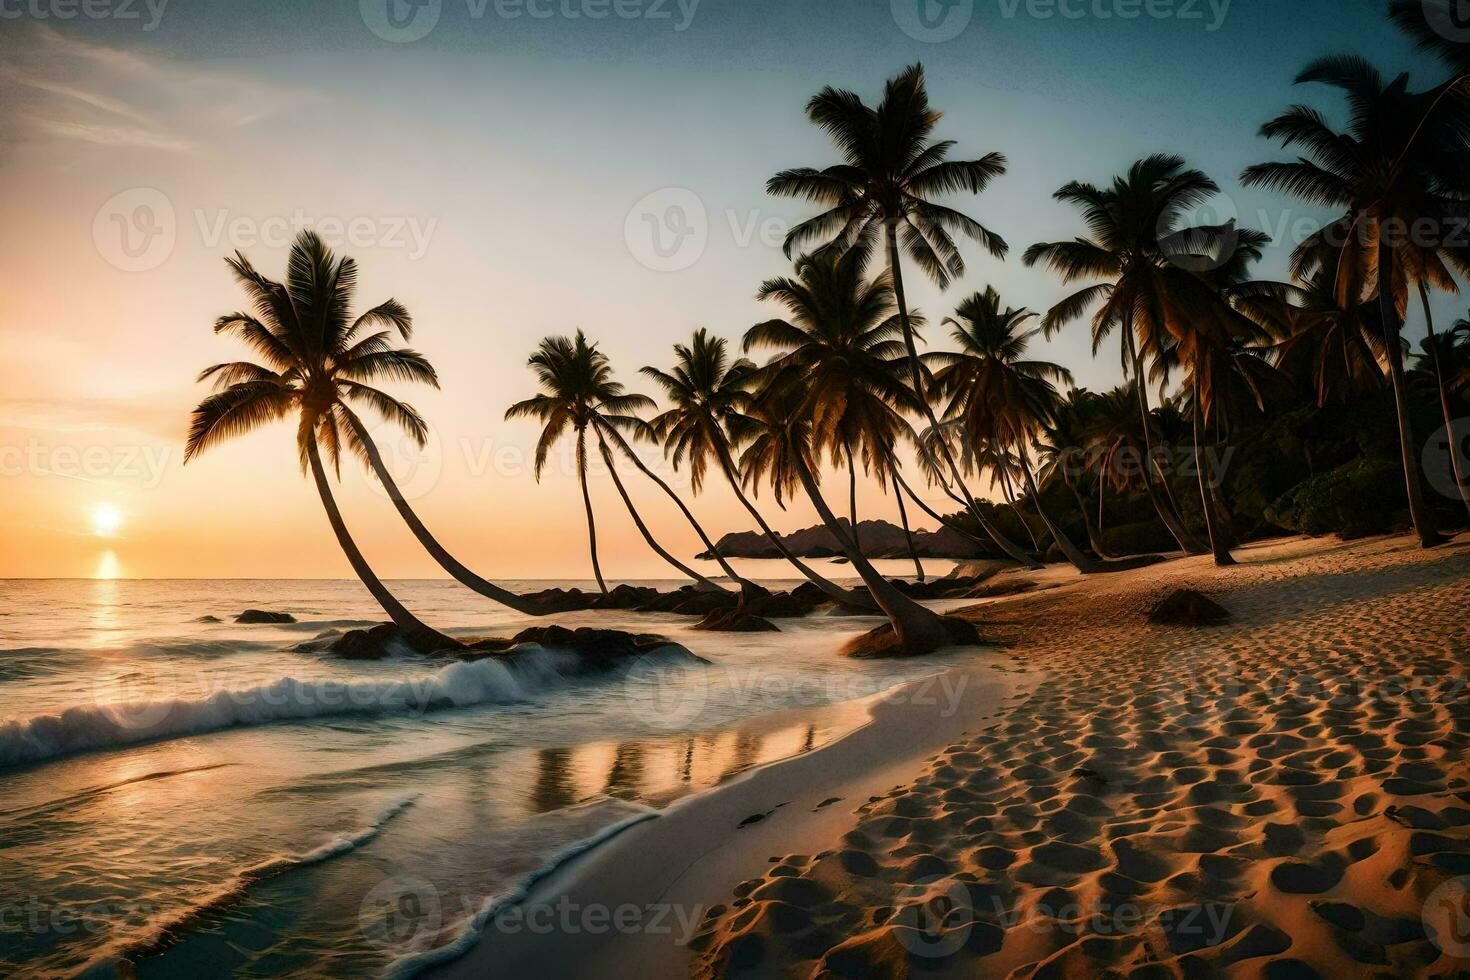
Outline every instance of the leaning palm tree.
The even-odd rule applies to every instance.
[[[297,449],[303,471],[309,468],[337,540],[356,574],[413,648],[428,652],[461,644],[424,624],[399,602],[372,569],[351,536],[336,503],[322,458],[324,449],[333,469],[339,471],[342,446],[360,455],[376,453],[353,407],[370,409],[422,446],[428,426],[412,407],[369,383],[385,379],[416,381],[437,387],[437,376],[428,361],[415,351],[393,347],[388,332],[366,333],[378,324],[392,326],[406,340],[412,331],[408,313],[392,299],[353,318],[350,313],[357,272],[352,258],[336,258],[313,231],[300,234],[290,251],[287,285],[266,278],[240,253],[226,260],[253,303],[254,313],[236,312],[219,317],[214,330],[243,340],[264,364],[242,361],[217,364],[202,371],[199,381],[212,380],[215,390],[194,409],[184,455],[185,463],[217,444],[294,414],[297,424]]]
[[[1060,397],[1053,383],[1072,383],[1070,372],[1055,363],[1027,359],[1028,344],[1042,332],[1039,327],[1027,330],[1025,325],[1038,315],[1028,309],[1003,306],[998,290],[990,287],[963,300],[944,322],[950,325],[959,350],[927,353],[927,362],[938,367],[934,376],[937,389],[948,399],[945,416],[958,421],[967,431],[971,444],[986,444],[1013,455],[1038,514],[1068,561],[1084,573],[1099,571],[1103,567],[1076,547],[1049,515],[1041,501],[1027,447],[1052,416]]]
[[[1171,325],[1193,312],[1175,301],[1182,285],[1189,285],[1194,277],[1186,251],[1192,229],[1180,227],[1188,213],[1220,190],[1214,181],[1176,156],[1157,154],[1133,163],[1128,172],[1101,188],[1085,182],[1072,182],[1059,189],[1053,197],[1080,208],[1090,236],[1030,246],[1023,259],[1027,265],[1045,264],[1067,284],[1089,280],[1093,282],[1054,305],[1041,321],[1047,337],[1095,307],[1092,317],[1092,346],[1095,353],[1115,329],[1122,337],[1122,368],[1135,378],[1144,454],[1144,484],[1161,520],[1184,550],[1197,553],[1203,550],[1168,497],[1168,482],[1154,456],[1149,420],[1148,383],[1171,341]]]
[[[834,600],[848,607],[870,608],[872,603],[824,578],[799,559],[772,528],[742,490],[725,426],[740,416],[751,399],[746,387],[753,365],[745,360],[729,361],[726,342],[701,328],[695,331],[690,344],[675,344],[676,364],[668,372],[646,365],[641,371],[658,385],[670,407],[651,421],[653,430],[675,468],[688,461],[692,491],[699,493],[711,463],[727,480],[734,494],[779,553],[809,581]]]
[[[899,648],[910,654],[925,653],[954,642],[942,617],[904,594],[876,570],[861,551],[850,528],[844,526],[822,496],[817,478],[811,401],[807,396],[807,375],[797,366],[764,375],[764,387],[754,394],[747,411],[734,420],[731,437],[744,447],[741,457],[742,473],[748,482],[768,481],[779,494],[791,494],[798,486],[802,488],[825,525],[863,581],[873,599],[888,618]]]
[[[849,478],[849,518],[855,538],[858,534],[856,491],[858,461],[884,490],[895,465],[895,446],[913,434],[899,409],[918,410],[918,400],[895,368],[905,357],[900,325],[894,310],[891,281],[886,273],[868,281],[863,275],[868,250],[860,245],[846,252],[801,257],[796,264],[796,277],[769,278],[758,290],[757,299],[775,301],[784,307],[790,319],[773,319],[753,325],[744,336],[744,349],[767,348],[776,351],[771,361],[755,373],[757,384],[767,375],[792,370],[800,373],[806,386],[804,412],[811,419],[813,448],[819,457],[824,451],[834,465],[847,467]]]
[[[829,134],[842,156],[842,162],[820,169],[805,167],[781,171],[767,181],[767,193],[805,199],[826,209],[792,228],[784,241],[787,256],[813,242],[840,253],[857,246],[872,248],[881,234],[914,390],[931,428],[940,424],[929,399],[906,299],[899,257],[899,245],[941,289],[964,274],[964,263],[952,235],[959,234],[974,238],[994,256],[1002,259],[1008,250],[1004,240],[967,215],[931,200],[934,196],[961,191],[978,194],[1007,168],[1003,154],[993,152],[973,161],[946,160],[955,142],[930,139],[941,114],[930,107],[922,67],[915,63],[887,82],[882,101],[875,107],[866,106],[854,92],[827,87],[811,98],[805,109],[810,120]],[[952,480],[970,512],[999,548],[1019,561],[1028,561],[1021,550],[991,525],[966,486],[956,457],[946,442],[939,441],[945,468],[935,468],[940,480]]]
[[[1307,277],[1326,267],[1334,270],[1335,292],[1343,306],[1376,296],[1396,409],[1403,469],[1411,518],[1422,547],[1442,542],[1425,499],[1411,420],[1400,336],[1410,283],[1428,281],[1442,288],[1454,289],[1453,273],[1470,274],[1470,250],[1454,236],[1435,237],[1404,233],[1403,229],[1462,227],[1466,216],[1463,179],[1464,128],[1461,113],[1429,113],[1430,95],[1410,92],[1406,73],[1388,82],[1365,58],[1338,55],[1314,62],[1296,78],[1297,84],[1324,83],[1344,93],[1350,109],[1346,130],[1336,132],[1321,113],[1307,106],[1293,106],[1262,127],[1262,135],[1306,150],[1307,156],[1291,161],[1252,165],[1241,175],[1244,184],[1286,191],[1319,206],[1343,208],[1345,214],[1302,242],[1294,254],[1295,272]]]
[[[639,431],[648,425],[633,413],[655,407],[651,399],[639,394],[628,393],[613,377],[609,359],[579,329],[573,338],[557,336],[544,339],[528,360],[543,391],[508,408],[505,418],[532,417],[544,423],[535,453],[535,476],[539,480],[553,444],[570,430],[574,434],[576,467],[586,515],[590,553],[594,575],[603,594],[608,592],[598,556],[595,519],[587,480],[587,437],[590,432],[598,441],[600,451],[620,495],[641,534],[652,549],[669,564],[704,587],[724,591],[721,587],[684,565],[658,544],[644,523],[620,479],[604,432]]]
[[[1041,461],[1037,477],[1042,484],[1057,478],[1069,489],[1081,514],[1092,550],[1102,559],[1109,558],[1099,530],[1092,520],[1089,507],[1078,484],[1079,476],[1089,473],[1100,455],[1093,450],[1090,429],[1097,415],[1098,395],[1083,388],[1070,388],[1054,410],[1050,419],[1042,428],[1043,442],[1037,447]],[[1101,472],[1098,476],[1098,493],[1102,493]]]

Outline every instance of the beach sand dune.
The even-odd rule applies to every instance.
[[[693,941],[692,971],[701,976],[1269,977],[1470,976],[1470,838],[1470,691],[1470,537],[1455,543],[1426,553],[1400,537],[1347,543],[1299,538],[1242,548],[1239,568],[1215,569],[1206,557],[1064,583],[1047,591],[988,602],[967,612],[1045,678],[988,725],[943,750],[913,781],[849,811],[853,823],[825,846],[774,860],[752,854],[752,876],[708,914]],[[1179,586],[1200,590],[1231,610],[1227,625],[1160,627],[1145,622],[1150,606]]]

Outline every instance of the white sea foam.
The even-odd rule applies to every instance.
[[[201,696],[79,705],[61,711],[0,724],[0,767],[33,763],[80,752],[287,721],[350,715],[412,714],[451,708],[523,701],[564,683],[583,663],[574,653],[533,648],[511,659],[488,658],[451,664],[428,674],[392,680],[300,680],[286,676],[265,684],[211,692]]]

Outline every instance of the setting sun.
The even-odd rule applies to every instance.
[[[117,507],[108,503],[99,503],[92,507],[90,517],[91,526],[94,534],[100,537],[112,537],[117,534],[123,524],[123,515]]]

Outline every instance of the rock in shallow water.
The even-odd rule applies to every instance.
[[[528,653],[532,644],[545,648],[569,651],[579,655],[582,667],[594,670],[609,669],[626,660],[634,659],[663,648],[675,649],[696,660],[704,661],[682,647],[656,634],[632,634],[617,630],[582,627],[571,629],[556,625],[530,627],[509,638],[483,638],[459,642],[435,634],[414,638],[393,624],[381,624],[366,630],[351,630],[337,638],[322,637],[320,641],[301,644],[296,649],[304,651],[324,651],[346,659],[370,660],[405,654],[442,655],[468,660]],[[456,645],[444,646],[445,639]]]
[[[257,609],[249,609],[236,616],[235,622],[241,624],[292,624],[297,622],[294,616],[287,613],[261,610]]]
[[[736,609],[715,609],[691,628],[695,630],[726,632],[742,632],[779,631],[777,627],[764,618]]]

